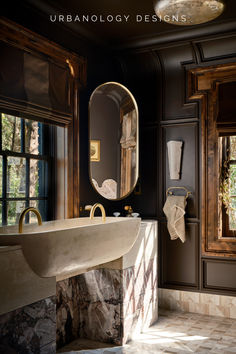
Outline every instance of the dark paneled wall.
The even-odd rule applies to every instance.
[[[124,214],[124,205],[132,205],[134,211],[139,212],[143,218],[154,218],[159,220],[159,255],[160,263],[159,286],[168,288],[236,295],[234,276],[236,269],[236,259],[205,258],[201,256],[200,212],[201,184],[201,147],[200,143],[201,131],[201,108],[197,102],[190,102],[187,97],[187,72],[188,68],[221,64],[235,61],[236,55],[236,37],[234,33],[217,38],[211,38],[182,43],[176,43],[163,47],[145,49],[136,51],[119,53],[110,58],[110,70],[105,73],[94,68],[94,77],[83,100],[84,104],[81,116],[81,167],[80,194],[81,206],[100,201],[105,207],[108,215],[112,215],[113,211],[119,211]],[[97,194],[92,188],[89,182],[88,177],[87,123],[86,118],[89,95],[98,83],[109,81],[118,81],[126,86],[133,94],[138,104],[140,124],[140,153],[139,186],[142,194],[133,193],[122,201],[108,201]],[[162,210],[166,196],[166,189],[171,186],[186,186],[192,193],[188,200],[186,211],[186,226],[187,240],[184,244],[179,240],[171,241],[167,230],[165,217]],[[170,181],[166,144],[171,138],[184,141],[181,179],[177,181]]]
[[[80,93],[79,107],[80,111],[80,181],[79,185],[80,207],[97,202],[102,202],[109,216],[115,211],[120,211],[124,214],[124,206],[130,204],[136,212],[140,213],[143,218],[154,218],[159,220],[159,234],[160,286],[170,288],[223,293],[236,295],[235,275],[236,271],[236,259],[205,258],[201,256],[200,246],[201,242],[200,226],[201,170],[200,162],[201,152],[200,140],[201,130],[201,124],[200,120],[201,108],[197,102],[189,102],[187,98],[187,82],[186,78],[188,68],[199,66],[207,66],[235,62],[236,58],[236,34],[232,33],[187,41],[123,52],[113,54],[92,46],[86,41],[64,28],[53,24],[48,25],[48,20],[26,8],[19,15],[15,7],[11,12],[9,18],[50,39],[67,48],[87,57],[88,61],[88,80],[87,89]],[[140,161],[139,186],[142,194],[133,193],[122,201],[110,201],[103,198],[96,193],[89,182],[88,149],[88,103],[91,94],[96,87],[107,81],[117,81],[125,85],[133,94],[138,104],[140,119]],[[162,210],[165,199],[165,192],[168,187],[173,185],[186,187],[192,191],[186,211],[186,219],[187,241],[183,245],[180,240],[170,241],[166,226],[166,221]],[[169,178],[167,159],[166,142],[171,139],[182,139],[184,143],[181,180],[173,182]],[[81,215],[86,215],[82,210]]]
[[[160,60],[162,64],[163,76],[163,90],[164,94],[163,111],[162,120],[166,121],[171,120],[181,119],[188,118],[196,118],[197,114],[196,110],[196,106],[194,103],[186,104],[186,100],[185,69],[187,64],[195,64],[195,57],[193,47],[189,43],[184,45],[162,49],[156,51],[159,56]]]
[[[232,291],[232,289],[236,289],[235,265],[235,261],[225,260],[207,259],[203,259],[203,275],[204,283],[203,285],[204,289],[211,289],[217,291]]]
[[[140,153],[140,178],[142,195],[138,196],[133,195],[128,199],[132,206],[144,217],[153,217],[159,219],[159,249],[160,267],[159,286],[168,288],[210,292],[235,295],[236,291],[235,277],[236,259],[205,258],[201,256],[201,221],[200,217],[201,179],[201,147],[200,143],[201,131],[201,106],[196,102],[190,102],[187,97],[187,72],[188,68],[221,64],[236,61],[236,37],[233,33],[224,36],[195,40],[191,42],[177,43],[163,47],[145,49],[122,55],[121,60],[124,69],[124,83],[133,93],[137,101],[140,112],[140,136],[141,140]],[[166,189],[171,186],[184,186],[192,192],[188,200],[186,211],[186,226],[187,240],[184,244],[179,240],[171,241],[167,230],[165,217],[162,210],[166,196]],[[184,143],[183,150],[181,179],[177,181],[170,180],[166,144],[171,139],[182,140]]]
[[[88,89],[87,96],[82,97],[82,110],[80,122],[81,127],[80,144],[81,173],[80,186],[80,199],[82,208],[86,204],[92,204],[96,202],[101,202],[104,206],[108,215],[112,215],[113,211],[119,211],[125,216],[124,205],[132,205],[134,210],[140,213],[144,217],[156,217],[158,211],[156,202],[157,198],[158,161],[157,157],[159,136],[159,131],[158,127],[154,122],[158,118],[161,107],[158,104],[161,93],[161,80],[157,81],[155,78],[161,75],[160,67],[156,63],[156,56],[151,53],[140,53],[140,55],[133,54],[120,58],[114,56],[110,58],[112,64],[113,70],[107,71],[105,75],[99,71],[99,66]],[[86,131],[88,122],[86,121],[89,96],[98,84],[107,81],[117,81],[125,85],[133,94],[138,104],[141,134],[140,135],[140,171],[141,195],[132,194],[126,198],[120,201],[109,201],[99,195],[92,187],[88,178],[88,132]],[[149,85],[153,87],[153,90],[149,89]],[[82,210],[82,215],[87,215]],[[152,75],[155,71],[155,76]]]
[[[169,236],[165,223],[160,223],[160,233],[162,240],[162,246],[161,250],[162,256],[161,258],[162,262],[161,266],[162,274],[161,273],[162,286],[167,287],[173,287],[177,285],[189,288],[196,288],[198,285],[199,275],[198,268],[199,258],[198,260],[199,254],[198,250],[199,248],[199,228],[197,223],[190,223],[188,222],[186,226],[186,230],[187,236],[186,241],[183,245],[180,240],[172,241]]]

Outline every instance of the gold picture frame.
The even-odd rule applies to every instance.
[[[100,140],[90,140],[90,161],[97,162],[101,161],[100,160]]]

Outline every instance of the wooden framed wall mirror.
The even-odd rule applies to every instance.
[[[138,132],[139,122],[138,109],[136,101],[130,91],[124,86],[115,82],[107,82],[97,87],[92,94],[89,103],[89,152],[90,150],[89,164],[90,180],[92,185],[98,193],[106,199],[115,200],[123,199],[131,193],[135,187],[138,178],[139,160],[139,130]]]
[[[201,164],[202,168],[201,187],[201,198],[202,202],[201,206],[202,254],[206,256],[214,256],[235,257],[236,253],[236,112],[236,63],[227,64],[202,68],[197,68],[189,70],[189,99],[199,99],[201,103]]]

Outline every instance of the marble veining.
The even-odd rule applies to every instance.
[[[0,353],[9,354],[29,354],[33,353],[46,354],[52,354],[56,352],[56,300],[55,296],[51,297],[2,315],[0,317]]]
[[[121,270],[114,270],[102,269],[88,272],[66,280],[61,281],[57,283],[57,347],[59,348],[69,342],[76,338],[81,337],[89,338],[100,341],[113,342],[120,344],[122,334],[121,315]]]
[[[120,259],[110,263],[101,265],[97,268],[65,280],[62,280],[57,283],[57,350],[77,338],[89,339],[94,341],[108,343],[115,345],[121,345],[138,335],[156,321],[158,317],[157,265],[157,224],[155,220],[142,221],[142,223],[139,234],[131,250]]]
[[[91,271],[57,283],[57,349],[77,338],[88,338],[92,340],[120,345],[125,343],[144,328],[148,327],[156,320],[158,315],[157,306],[157,274],[156,259],[151,259],[147,264],[143,262],[137,266],[133,266],[123,270],[111,269],[100,269]]]

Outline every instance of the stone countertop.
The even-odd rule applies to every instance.
[[[141,221],[141,225],[138,237],[129,252],[122,257],[113,261],[99,265],[87,270],[101,269],[99,268],[114,269],[125,269],[132,266],[136,264],[137,260],[140,261],[140,257],[142,257],[142,260],[147,262],[152,259],[157,258],[157,228],[158,224],[157,220],[145,219]]]

